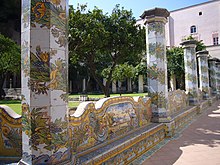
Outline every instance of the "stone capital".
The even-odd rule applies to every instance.
[[[144,13],[140,16],[143,20],[144,19],[147,17],[153,17],[151,16],[158,17],[162,17],[166,18],[169,17],[170,14],[168,10],[163,8],[155,8],[153,9],[152,9],[144,11]]]
[[[186,40],[181,43],[179,44],[183,46],[183,48],[192,47],[196,47],[196,45],[197,41],[195,40]]]
[[[217,58],[209,57],[208,61],[212,62],[216,62],[218,59]]]
[[[166,23],[167,21],[167,16],[168,18],[170,14],[168,10],[163,8],[155,8],[153,9],[152,9],[144,11],[144,13],[140,16],[141,18],[146,20],[145,24],[153,22],[161,22]]]
[[[200,51],[196,52],[197,58],[204,57],[208,58],[209,54],[210,53],[206,50],[202,50],[204,51]]]
[[[215,63],[217,67],[220,67],[220,62],[217,62]]]

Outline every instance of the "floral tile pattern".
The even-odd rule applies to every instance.
[[[69,131],[68,126],[67,102],[66,98],[67,92],[67,69],[68,64],[67,33],[67,14],[68,6],[66,0],[22,0],[22,39],[21,44],[22,60],[21,64],[22,68],[22,109],[23,113],[22,124],[23,152],[22,161],[31,164],[52,164],[64,162],[70,159]]]
[[[216,74],[217,78],[217,90],[219,95],[220,91],[220,62],[216,62],[216,66],[217,72]]]
[[[197,104],[198,102],[198,87],[197,70],[197,65],[195,49],[195,42],[194,40],[192,41],[184,41],[182,44],[184,48],[184,58],[185,76],[185,87],[186,91],[189,96],[189,100],[190,104]]]
[[[149,91],[149,95],[152,99],[152,106],[153,120],[167,120],[168,114],[168,108],[167,110],[168,103],[168,99],[167,101],[168,96],[167,75],[167,63],[165,62],[166,56],[165,34],[165,23],[161,21],[154,21],[156,22],[151,22],[147,24],[147,58],[148,74],[147,72]]]
[[[208,51],[207,54],[199,54],[199,53],[197,54],[198,58],[198,66],[199,78],[200,90],[201,90],[203,94],[203,98],[209,98],[209,92],[210,94],[209,85],[209,79],[208,62]]]
[[[213,95],[217,94],[217,72],[216,61],[214,59],[210,59],[209,61],[210,69],[209,73],[210,75],[210,85],[212,90],[212,94],[215,94]]]

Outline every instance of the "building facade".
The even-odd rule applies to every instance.
[[[187,7],[175,10],[170,12],[170,16],[168,20],[168,24],[166,25],[167,45],[168,46],[172,47],[173,46],[179,46],[183,39],[187,38],[191,35],[193,37],[197,40],[202,40],[203,42],[206,46],[209,53],[212,57],[220,58],[220,43],[219,39],[220,35],[220,0],[213,0],[215,1],[210,1],[203,3]]]

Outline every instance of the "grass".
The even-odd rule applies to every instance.
[[[8,106],[16,112],[16,113],[21,115],[21,101],[17,100],[0,100],[0,105],[7,105]]]
[[[71,100],[69,103],[68,101],[68,107],[70,107],[70,108],[72,107],[76,107],[81,103],[77,101],[72,102]]]
[[[146,93],[127,93],[125,94],[121,94],[121,96],[133,96],[131,97],[138,96],[144,96],[148,94]],[[100,99],[105,97],[104,94],[88,94],[88,97],[91,98],[100,98]],[[71,98],[79,98],[80,94],[73,94],[68,96]],[[120,94],[112,94],[109,96],[113,97],[116,96],[120,96]]]
[[[8,106],[16,112],[16,113],[21,115],[21,101],[17,100],[0,100],[0,105],[6,105]],[[121,96],[133,96],[131,97],[138,96],[144,96],[148,93],[132,93],[128,94],[122,94]],[[88,97],[91,98],[100,98],[98,99],[104,98],[104,95],[102,94],[88,94]],[[81,103],[78,101],[71,101],[68,103],[68,107],[76,107]],[[73,98],[79,98],[80,95],[78,94],[73,94],[75,95],[71,95],[68,97]],[[119,96],[121,95],[119,94],[111,94],[111,97],[115,96]]]

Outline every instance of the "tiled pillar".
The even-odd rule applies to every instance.
[[[66,0],[53,1],[31,0],[22,0],[21,47],[22,61],[21,59],[22,89],[22,159],[18,164],[67,164],[71,159],[71,155],[68,122],[69,118],[67,106],[68,100],[67,90],[68,74],[68,48],[67,33],[68,1]]]
[[[220,62],[216,62],[216,72],[217,70],[216,75],[217,79],[216,77],[217,81],[217,92],[220,96]]]
[[[166,49],[165,26],[166,22],[167,24],[167,17],[169,16],[169,12],[165,9],[160,8],[156,8],[154,9],[145,11],[142,15],[141,17],[146,20],[146,34],[147,56],[148,76],[149,96],[151,97],[152,101],[152,114],[153,112],[152,121],[155,122],[168,122],[170,119],[168,109],[168,95],[167,72]]]
[[[217,93],[217,83],[216,68],[216,58],[210,58],[208,59],[209,65],[210,69],[209,67],[210,73],[209,71],[210,75],[210,84],[212,92],[211,94],[214,95],[218,94]]]
[[[189,96],[189,104],[192,105],[197,105],[198,103],[198,87],[197,70],[197,65],[195,48],[196,46],[196,41],[194,40],[188,40],[181,43],[182,47],[183,45],[184,51],[184,58],[185,76],[185,88],[186,92]]]
[[[197,54],[198,62],[198,67],[199,71],[198,69],[199,75],[199,85],[200,83],[199,87],[203,94],[203,98],[206,99],[207,99],[211,96],[209,96],[210,92],[209,87],[209,80],[208,63],[208,53],[210,52],[206,51],[200,51],[195,54]]]

